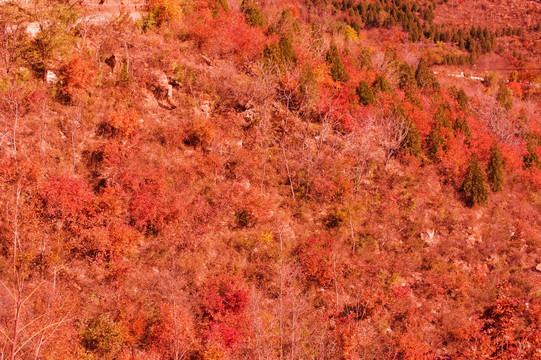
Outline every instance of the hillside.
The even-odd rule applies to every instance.
[[[541,359],[541,99],[539,2],[468,1],[180,0],[63,2],[50,0],[0,3],[0,359],[164,359],[171,360],[262,359],[426,360]],[[490,21],[493,11],[502,21]]]

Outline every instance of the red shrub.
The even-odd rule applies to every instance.
[[[147,179],[140,182],[134,191],[128,207],[132,221],[135,227],[141,230],[147,229],[158,230],[164,225],[164,214],[162,210],[162,202],[163,190],[160,185],[155,180]]]
[[[207,317],[213,320],[218,320],[231,315],[237,315],[244,311],[248,303],[248,292],[242,288],[238,280],[228,276],[224,276],[223,278],[216,278],[207,283],[202,293],[201,306],[204,317]]]
[[[128,137],[134,133],[142,128],[143,124],[139,121],[139,117],[137,113],[134,109],[126,109],[128,110],[118,111],[114,113],[101,125],[102,135],[106,135],[110,136],[123,138]]]
[[[199,11],[194,13],[190,19],[191,25],[189,28],[191,34],[198,42],[207,55],[222,57],[233,57],[237,63],[241,64],[246,60],[252,61],[258,58],[263,48],[265,41],[265,36],[262,29],[258,27],[250,27],[245,21],[243,15],[237,12],[219,13],[215,18],[212,14],[212,10],[208,8],[204,8]]]
[[[61,68],[61,84],[60,95],[67,101],[73,101],[77,97],[85,93],[92,84],[94,79],[95,73],[94,67],[92,63],[78,56],[70,61]]]
[[[93,198],[93,194],[85,181],[79,178],[66,176],[54,176],[44,183],[40,192],[40,197],[43,204],[43,214],[50,218],[78,223],[82,221],[87,217],[93,215],[94,211],[92,204]]]
[[[303,271],[307,280],[316,283],[321,286],[331,286],[334,279],[334,275],[331,250],[333,239],[328,238],[323,236],[323,237],[309,237],[306,242],[300,246],[298,253],[299,260],[302,266]]]
[[[229,348],[236,344],[242,337],[245,332],[246,322],[246,314],[244,313],[249,301],[248,294],[240,281],[233,277],[225,275],[213,279],[206,283],[200,294],[200,305],[203,324],[207,324],[204,328],[204,337],[211,342],[217,340],[222,343],[225,347]]]
[[[241,338],[241,332],[233,325],[226,324],[222,323],[215,323],[217,322],[211,324],[210,333],[210,340],[217,340],[222,343],[225,347],[229,348],[236,344]]]

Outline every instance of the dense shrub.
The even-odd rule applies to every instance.
[[[145,20],[144,29],[146,30],[151,28],[154,24],[158,26],[162,25],[163,23],[180,19],[182,12],[182,0],[150,0],[148,3],[148,7],[149,11]]]
[[[122,340],[121,329],[117,323],[113,320],[111,316],[107,314],[103,314],[95,317],[87,323],[82,332],[81,337],[81,343],[86,350],[97,355],[101,358],[106,359],[111,359],[115,358],[115,352],[118,351]]]
[[[170,13],[165,1],[152,1],[145,31],[126,14],[101,23],[87,18],[72,22],[64,1],[0,4],[0,290],[0,354],[19,359],[351,359],[538,359],[541,330],[536,250],[540,248],[540,140],[535,87],[535,73],[518,73],[519,83],[509,83],[517,111],[504,111],[496,100],[500,75],[484,88],[479,82],[446,77],[440,92],[434,87],[428,64],[449,62],[464,66],[466,58],[490,48],[490,31],[479,27],[454,31],[444,25],[435,1],[388,0],[352,1],[174,0],[183,12]],[[152,74],[159,73],[177,107],[161,107],[164,91],[151,92]],[[535,57],[534,44],[520,39],[508,39],[516,53]],[[459,45],[419,43],[415,55],[402,42],[419,39]],[[59,81],[31,77],[33,71],[54,71]],[[27,34],[27,23],[37,21],[42,33]],[[431,60],[410,67],[417,55]],[[485,202],[486,207],[469,210],[464,207]],[[509,280],[509,291],[494,286]],[[462,83],[467,93],[447,85]],[[488,185],[495,200],[488,202]]]
[[[334,275],[330,245],[332,245],[332,239],[328,239],[324,236],[318,237],[312,237],[308,239],[302,244],[298,250],[298,256],[305,276],[308,281],[317,285],[326,287],[331,286],[334,278]]]

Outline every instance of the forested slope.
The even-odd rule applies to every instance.
[[[0,7],[0,354],[8,359],[541,359],[541,194],[539,74],[535,69],[540,26],[465,24],[463,31],[439,25],[438,10],[453,4],[400,1],[302,1],[152,0],[142,14],[97,15],[98,8],[52,1],[31,4],[3,3]],[[474,72],[476,62],[504,59],[512,70],[486,72],[484,82],[444,75],[455,71]],[[507,41],[516,45],[516,58],[508,52]]]

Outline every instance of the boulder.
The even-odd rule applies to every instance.
[[[114,53],[113,55],[112,55],[104,60],[105,64],[109,66],[113,72],[114,72],[116,65],[117,67],[118,62],[117,58]]]
[[[177,107],[173,98],[173,87],[170,83],[168,78],[166,74],[162,71],[154,70],[149,73],[147,84],[147,87],[154,95],[160,106],[167,109],[171,110]]]
[[[39,23],[37,22],[31,22],[30,24],[29,22],[26,28],[26,32],[29,36],[29,37],[33,39],[34,38],[40,33],[41,29],[41,27]]]
[[[58,80],[57,75],[53,72],[51,70],[47,70],[46,74],[45,75],[45,79],[48,85],[49,84],[55,84]]]

